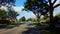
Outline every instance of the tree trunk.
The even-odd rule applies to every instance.
[[[53,11],[54,9],[52,5],[50,8],[50,27],[53,31],[54,27],[53,15]]]
[[[37,18],[37,22],[40,23],[40,18]]]
[[[38,25],[40,25],[40,18],[37,18]]]
[[[53,17],[53,10],[51,10],[50,15],[50,24],[49,29],[51,29],[51,32],[55,32],[54,20]]]
[[[41,15],[38,15],[37,20],[39,26],[40,24],[40,19]]]
[[[53,19],[53,10],[51,10],[50,15],[50,25],[52,28],[54,24]]]

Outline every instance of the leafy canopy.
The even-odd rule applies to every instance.
[[[21,21],[26,21],[26,18],[24,16],[19,19]]]
[[[7,16],[7,12],[5,10],[1,10],[0,8],[0,20],[3,19],[5,19]]]
[[[31,11],[36,15],[41,13],[42,15],[47,13],[49,9],[48,7],[49,7],[47,3],[49,3],[45,0],[26,0],[25,5],[24,3],[25,10]]]
[[[19,14],[13,10],[9,9],[8,12],[8,17],[13,18],[17,18],[15,17],[19,16]]]
[[[14,5],[16,0],[0,0],[0,7],[1,5],[4,6],[7,4],[10,5]]]

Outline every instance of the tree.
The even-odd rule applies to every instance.
[[[10,5],[14,5],[15,1],[16,0],[0,0],[0,7],[3,6],[7,5],[6,4]]]
[[[12,6],[14,6],[16,0],[0,0],[0,7],[3,6],[9,7],[6,9],[11,9]]]
[[[0,20],[1,20],[4,19],[2,20],[6,19],[7,15],[7,12],[4,10],[0,9]]]
[[[27,21],[32,21],[32,18],[28,18]]]
[[[13,7],[11,6],[15,6],[15,1],[17,0],[0,0],[0,8],[2,6],[6,6],[8,8],[6,9]]]
[[[17,21],[16,17],[20,15],[19,14],[13,10],[12,9],[8,9],[7,16],[11,21],[12,22],[16,22]]]
[[[36,19],[34,18],[28,18],[27,21],[37,22],[36,21]]]
[[[24,5],[25,10],[31,11],[36,15],[38,23],[40,22],[40,18],[42,14],[43,15],[47,13],[49,9],[48,7],[49,7],[47,3],[49,3],[45,0],[26,0],[25,4]]]
[[[54,16],[54,23],[57,23],[55,24],[59,23],[60,25],[60,14],[58,14]]]
[[[37,14],[39,16],[41,12],[42,14],[45,14],[46,12],[45,13],[43,11],[41,11],[44,5],[44,9],[46,9],[47,10],[47,13],[49,11],[50,14],[50,26],[52,28],[54,27],[54,22],[53,22],[53,12],[55,7],[56,8],[57,7],[60,6],[60,3],[55,5],[54,4],[56,3],[57,0],[55,0],[52,2],[52,0],[48,0],[47,2],[46,0],[27,0],[25,4],[25,9],[28,10],[32,11],[36,15]],[[37,8],[39,8],[39,12],[38,11],[36,12],[36,10],[38,10]],[[41,18],[39,17],[39,18]],[[49,3],[49,4],[48,3]],[[48,5],[47,4],[48,4]],[[44,10],[45,11],[45,10]],[[37,13],[38,13],[38,14]]]
[[[52,0],[48,0],[49,4],[49,9],[50,7],[49,11],[50,9],[49,13],[50,11],[50,27],[53,28],[54,28],[53,16],[54,7],[55,8],[57,7],[60,6],[60,3],[56,5],[53,4],[55,4],[57,0],[54,0],[52,3]]]
[[[9,9],[8,10],[8,17],[14,19],[15,17],[15,20],[18,15],[19,17],[19,14],[13,10]]]
[[[24,16],[19,19],[21,21],[26,21],[26,18]]]

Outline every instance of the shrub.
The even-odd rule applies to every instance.
[[[56,24],[60,24],[60,15],[56,15],[54,18],[55,25]]]
[[[45,23],[50,24],[50,19],[48,17],[45,22]]]
[[[18,25],[18,23],[13,22],[9,25]]]

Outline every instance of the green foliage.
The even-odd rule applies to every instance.
[[[34,22],[33,25],[38,25],[38,23],[36,22]]]
[[[19,21],[26,21],[26,18],[24,16],[20,18]]]
[[[58,14],[54,16],[53,21],[55,23],[59,21],[60,19],[60,14]],[[45,23],[50,24],[50,18],[48,17],[45,22]]]
[[[16,0],[0,0],[0,5],[1,5],[5,6],[6,4],[13,5],[14,5]]]
[[[18,23],[12,22],[10,22],[12,23],[8,25],[18,25]]]
[[[38,26],[42,26],[43,24],[42,23],[34,22],[33,25]]]
[[[58,18],[56,17],[60,18],[60,14],[57,14],[57,16],[56,14],[54,18]]]
[[[54,23],[56,24],[60,24],[60,14],[58,14],[54,16]]]
[[[32,21],[32,18],[28,18],[27,21]]]
[[[49,10],[48,5],[46,0],[26,0],[25,4],[24,5],[25,10],[30,11],[34,12],[33,13],[33,15],[34,13],[37,18],[38,23],[39,23],[41,15],[45,15],[48,11]]]
[[[27,10],[31,11],[36,15],[38,16],[38,14],[41,15],[39,14],[43,15],[47,13],[49,9],[47,3],[46,5],[47,1],[45,0],[26,0],[25,4],[24,5],[25,10]],[[43,8],[44,7],[46,8]],[[38,9],[38,10],[37,11],[37,9]],[[40,16],[39,15],[39,17],[40,17]]]
[[[47,19],[49,17],[48,14],[45,14],[44,17],[44,19]]]
[[[50,24],[50,19],[48,17],[45,22],[45,23]]]
[[[5,19],[7,16],[7,12],[5,10],[1,10],[0,8],[0,20]]]
[[[8,10],[8,17],[11,18],[17,18],[15,17],[19,16],[19,14],[13,10],[9,9]]]
[[[60,20],[60,14],[58,14],[54,16],[54,21],[56,21],[56,22]]]

